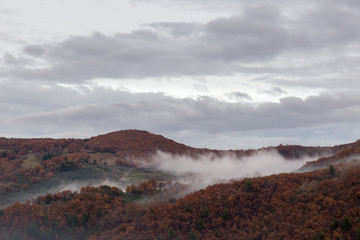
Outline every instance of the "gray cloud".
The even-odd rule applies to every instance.
[[[201,0],[195,1],[173,0],[196,7],[211,8],[222,3],[227,7],[238,5],[232,10],[233,16],[217,18],[204,23],[182,22],[161,22],[144,25],[136,31],[109,35],[95,33],[89,36],[71,36],[66,40],[55,43],[35,43],[21,47],[22,53],[7,52],[0,59],[2,65],[0,69],[0,134],[10,136],[86,137],[115,130],[130,128],[144,129],[167,136],[194,146],[214,147],[267,145],[273,143],[299,143],[303,140],[318,145],[341,142],[350,139],[355,140],[360,132],[358,125],[360,119],[359,98],[356,92],[360,85],[358,80],[360,59],[356,54],[360,49],[359,38],[360,2],[353,0],[306,1],[306,7],[300,5],[304,1],[292,1],[276,0],[270,4],[263,1],[210,0],[206,4]],[[277,97],[282,96],[293,89],[321,89],[323,93],[309,98],[285,97],[274,103],[224,102],[208,97],[196,99],[177,99],[162,93],[132,93],[85,85],[96,78],[137,79],[151,77],[155,83],[158,77],[189,77],[216,75],[220,82],[224,75],[230,76],[236,74],[242,75],[246,79],[254,79],[250,87],[259,86],[258,90]],[[205,82],[192,84],[202,94],[214,95],[205,77]],[[226,96],[238,100],[250,100],[256,96],[241,92],[231,92]],[[68,83],[72,88],[64,87],[61,83]]]
[[[265,91],[267,94],[275,96],[286,94],[287,94],[287,92],[278,87],[273,87],[269,90]]]
[[[153,23],[148,25],[148,26],[157,31],[161,31],[162,33],[167,34],[174,37],[183,37],[187,38],[191,37],[196,38],[200,31],[201,31],[202,25],[194,23],[190,23],[172,22],[162,22],[160,23]]]
[[[282,143],[311,144],[321,145],[328,144],[337,144],[345,141],[356,140],[360,131],[357,125],[360,119],[359,97],[356,91],[349,91],[338,94],[324,94],[317,96],[312,96],[304,100],[294,97],[283,98],[277,103],[264,103],[256,105],[251,103],[240,102],[236,103],[223,102],[209,97],[204,97],[197,99],[179,99],[167,96],[161,93],[131,93],[124,91],[118,91],[97,87],[91,89],[80,86],[76,90],[56,85],[44,85],[25,82],[2,81],[0,85],[0,122],[1,136],[16,137],[86,137],[122,129],[142,129],[161,134],[192,146],[222,148],[241,148],[257,147]],[[243,98],[248,96],[242,92],[235,94]]]
[[[190,99],[177,99],[157,94],[153,94],[146,99],[143,94],[127,94],[127,99],[116,103],[98,103],[65,107],[54,110],[24,114],[3,120],[1,128],[6,129],[12,126],[38,126],[33,129],[43,129],[62,128],[66,129],[70,127],[74,128],[86,126],[104,131],[110,126],[116,129],[138,128],[151,130],[156,132],[163,131],[173,132],[187,130],[199,130],[204,132],[216,134],[225,132],[267,129],[285,129],[314,127],[329,124],[355,123],[360,120],[359,97],[355,94],[347,94],[335,96],[329,95],[312,96],[304,100],[294,97],[288,97],[281,99],[279,103],[266,103],[256,106],[240,103],[226,103],[208,97],[196,100]]]
[[[95,104],[110,104],[116,102],[126,102],[151,101],[164,95],[161,93],[141,93],[134,95],[125,91],[119,91],[98,87],[92,89],[79,85],[74,89],[61,86],[55,84],[49,85],[45,85],[24,81],[0,81],[0,106],[2,106],[2,117],[6,114],[13,115],[19,115],[50,111],[56,109],[63,109],[72,106],[81,106]]]
[[[45,52],[45,48],[43,46],[37,45],[29,45],[25,47],[24,50],[25,53],[32,56],[40,56],[44,54]]]
[[[249,94],[241,92],[237,92],[239,91],[230,93],[230,98],[235,99],[246,100],[251,101],[252,99]]]
[[[316,45],[331,47],[334,46],[339,46],[339,44],[345,44],[352,42],[356,39],[359,39],[360,30],[357,26],[357,22],[360,20],[359,9],[359,4],[352,1],[337,2],[332,0],[330,1],[318,1],[318,6],[314,10],[307,13],[304,23],[309,23],[309,33],[313,36],[312,43]]]
[[[13,67],[21,67],[26,65],[30,63],[31,63],[31,59],[24,57],[16,57],[13,55],[9,53],[7,53],[3,56],[2,61],[2,63],[5,65]]]
[[[283,55],[289,57],[296,53],[304,57],[308,54],[315,52],[331,59],[331,53],[345,47],[350,44],[357,45],[359,38],[359,30],[356,24],[359,20],[360,15],[357,8],[350,8],[351,1],[347,1],[348,5],[318,3],[315,7],[299,17],[292,19],[285,15],[280,7],[265,5],[259,5],[245,8],[243,12],[231,17],[215,19],[204,24],[196,23],[172,23],[168,22],[148,24],[143,29],[126,34],[117,34],[110,36],[99,33],[84,37],[80,36],[71,37],[67,40],[56,44],[44,45],[31,45],[23,47],[25,53],[48,63],[51,66],[40,69],[21,67],[3,72],[3,76],[52,82],[82,82],[97,78],[138,78],[168,76],[226,75],[248,71],[253,71],[259,73],[269,73],[273,67],[271,61]],[[304,62],[297,67],[304,72]],[[273,69],[281,73],[283,69],[278,66]],[[311,67],[307,71],[311,73],[317,71]]]

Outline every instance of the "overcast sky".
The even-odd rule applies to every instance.
[[[0,136],[13,137],[87,137],[123,129],[141,129],[156,133],[191,146],[226,149],[251,148],[280,144],[331,145],[355,141],[360,138],[360,27],[360,0],[314,0],[308,1],[262,0],[86,0],[1,0],[0,8]]]

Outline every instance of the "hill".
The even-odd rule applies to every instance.
[[[18,201],[25,201],[43,193],[61,191],[63,185],[75,184],[81,186],[88,184],[99,184],[106,179],[113,180],[124,186],[133,183],[137,183],[151,179],[163,181],[171,180],[173,176],[154,170],[145,170],[138,168],[136,159],[148,159],[159,150],[172,154],[180,154],[193,153],[202,151],[176,142],[167,138],[144,131],[134,130],[124,130],[86,139],[52,139],[48,138],[36,139],[0,138],[0,208]]]
[[[360,239],[359,221],[360,207],[359,176],[360,141],[329,147],[287,145],[245,150],[218,150],[194,148],[146,131],[132,130],[123,130],[93,137],[89,139],[26,139],[0,138],[0,210],[0,239],[193,239]],[[214,161],[232,161],[266,152],[277,152],[284,159],[284,163],[307,157],[317,160],[307,162],[300,170],[314,172],[292,173],[236,180],[226,184],[216,184],[195,192],[193,186],[181,183],[172,183],[178,181],[178,176],[139,164],[139,160],[144,161],[153,161],[159,151],[166,153],[170,156],[185,156],[193,161],[203,161],[204,156]],[[180,180],[193,182],[191,174],[183,176]],[[105,186],[109,181],[119,187]],[[325,170],[312,171],[321,167]]]
[[[85,148],[97,152],[108,152],[115,153],[122,157],[132,156],[137,157],[145,156],[149,154],[152,154],[159,150],[162,151],[175,154],[184,154],[191,151],[196,149],[182,144],[178,143],[170,139],[168,139],[160,135],[149,133],[151,132],[136,130],[124,130],[101,135],[90,138],[85,144]]]
[[[334,164],[352,162],[350,161],[356,160],[360,158],[360,140],[357,141],[349,144],[339,145],[332,147],[333,151],[331,155],[324,157],[322,157],[316,160],[308,162],[299,170],[303,171],[307,171],[326,167]]]
[[[80,181],[81,187],[89,183],[93,184],[102,182],[104,178],[115,180],[125,186],[132,183],[138,183],[151,179],[163,181],[171,180],[175,177],[153,169],[144,169],[143,165],[138,165],[139,161],[150,161],[158,151],[176,155],[188,156],[194,159],[210,154],[215,157],[221,157],[231,154],[239,159],[254,154],[259,151],[276,151],[287,160],[300,159],[307,156],[314,158],[324,156],[331,156],[326,158],[321,158],[316,162],[309,163],[305,166],[309,169],[324,167],[347,152],[357,151],[359,142],[331,147],[309,147],[294,145],[280,145],[276,147],[269,147],[256,150],[218,150],[193,148],[156,134],[138,130],[123,130],[85,139],[54,139],[46,138],[30,139],[0,138],[0,195],[0,208],[18,201],[25,201],[47,191],[54,192],[62,189],[57,186]]]
[[[161,185],[153,180],[135,187],[128,187],[126,194],[113,187],[102,186],[98,188],[92,187],[83,188],[80,193],[68,191],[52,195],[49,194],[38,198],[34,203],[16,204],[3,210],[0,214],[1,239],[87,239],[91,240],[102,239],[271,239],[359,239],[360,235],[360,169],[358,165],[346,170],[335,169],[335,173],[327,169],[308,173],[293,173],[246,179],[225,184],[217,184],[190,194],[178,200],[158,200],[147,203],[138,201],[142,198],[150,198],[159,194],[170,195],[187,186]]]

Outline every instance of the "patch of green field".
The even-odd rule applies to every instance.
[[[130,175],[127,176],[134,179],[142,180],[145,180],[154,179],[162,181],[170,180],[174,178],[172,175],[167,174],[159,172],[136,172],[128,174]]]
[[[103,172],[105,177],[116,180],[120,180],[129,184],[136,184],[144,182],[149,180],[152,179],[159,181],[164,181],[175,180],[176,176],[169,174],[167,174],[158,170],[152,169],[139,169],[137,168],[118,165],[109,166],[109,165],[100,164],[96,167]]]
[[[104,175],[103,172],[96,168],[92,167],[83,167],[81,168],[80,168],[68,171],[58,172],[55,175],[51,180],[57,180],[62,181],[67,180],[76,181],[81,180],[79,181],[86,180],[95,180],[102,179]]]
[[[0,195],[0,210],[18,201],[23,202],[33,199],[40,195],[44,195],[48,193],[56,193],[65,190],[90,185],[96,184],[102,181],[103,177],[103,173],[95,168],[80,168],[72,170],[63,172],[57,172],[54,177],[46,181],[41,182],[36,184],[31,184],[28,190],[20,189],[15,192],[8,192]],[[4,183],[0,183],[0,188],[4,188],[9,185]]]
[[[116,162],[117,156],[115,154],[109,153],[90,153],[89,156],[89,162],[92,163],[96,160],[97,163],[106,163],[110,165],[112,165]]]
[[[11,185],[11,183],[5,182],[1,182],[0,185],[0,191],[6,188],[6,187],[10,187]]]
[[[1,209],[18,201],[23,202],[35,198],[40,195],[44,195],[48,193],[54,193],[68,189],[73,190],[74,187],[79,187],[98,184],[107,179],[120,184],[120,186],[126,186],[132,184],[138,184],[149,180],[154,179],[160,182],[164,182],[170,180],[176,180],[176,176],[170,175],[157,170],[149,169],[139,169],[131,167],[116,165],[111,166],[102,164],[92,164],[88,163],[79,168],[66,171],[60,171],[56,172],[54,177],[48,180],[35,184],[30,184],[29,189],[20,189],[15,192],[9,192],[0,195],[0,209]],[[40,165],[40,160],[33,154],[29,154],[26,160],[24,160],[23,167],[30,168]],[[17,187],[27,183],[27,178],[21,175],[18,175]],[[6,183],[0,182],[0,188],[4,188],[9,185]],[[134,199],[128,199],[125,201],[134,201]]]
[[[35,154],[28,154],[27,158],[23,161],[22,167],[27,168],[25,169],[33,168],[37,166],[40,166],[41,164],[41,160],[34,155]]]

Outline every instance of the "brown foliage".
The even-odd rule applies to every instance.
[[[41,233],[57,227],[59,236],[70,230],[71,236],[75,239],[173,239],[177,237],[184,239],[315,239],[324,235],[326,240],[336,236],[342,239],[354,239],[359,224],[360,204],[360,166],[344,171],[338,171],[337,177],[330,179],[328,170],[324,170],[307,173],[300,173],[282,174],[236,181],[228,184],[217,184],[200,191],[189,194],[183,198],[176,201],[161,201],[157,200],[146,204],[126,203],[128,198],[135,194],[145,195],[149,196],[166,191],[168,187],[152,180],[136,186],[129,186],[126,194],[113,187],[88,187],[81,189],[81,193],[64,192],[52,195],[48,194],[38,198],[34,204],[16,204],[4,210],[4,214],[0,219],[0,229],[6,229],[10,233],[22,234],[22,239],[28,239],[26,227],[33,222],[37,222]],[[93,228],[101,229],[99,233],[90,233]],[[351,222],[347,224],[343,223],[347,217]],[[339,221],[338,226],[334,225],[335,220]],[[48,223],[54,219],[56,223]]]

